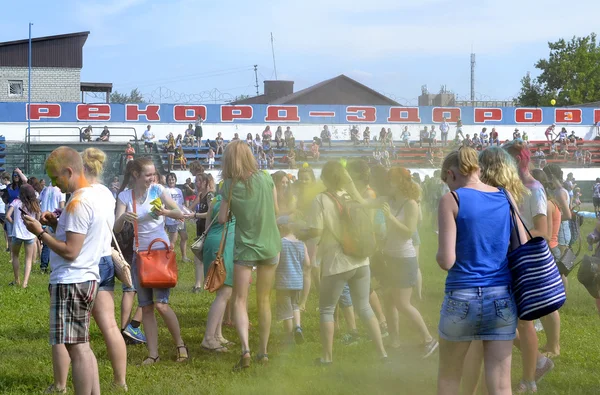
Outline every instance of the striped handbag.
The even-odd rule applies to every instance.
[[[566,295],[563,283],[553,256],[545,239],[541,237],[533,237],[523,222],[517,210],[507,196],[509,202],[511,214],[511,247],[507,255],[512,278],[512,288],[516,302],[519,319],[529,321],[541,318],[559,309],[566,302]],[[529,237],[529,241],[522,243],[517,224],[517,218],[522,224]]]

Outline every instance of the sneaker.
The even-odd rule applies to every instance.
[[[384,338],[388,337],[389,335],[387,324],[386,322],[382,322],[380,325],[381,337]]]
[[[360,337],[356,334],[350,333],[345,333],[347,334],[343,335],[342,340],[345,345],[352,345],[356,344],[360,341]]]
[[[139,327],[137,328],[132,327],[131,324],[127,324],[129,325],[124,329],[122,333],[126,336],[135,341],[139,343],[146,343],[146,338],[142,331]]]
[[[535,382],[537,383],[541,382],[541,381],[545,375],[551,371],[555,367],[554,363],[550,358],[546,358],[546,362],[544,364],[541,368],[536,368],[535,377]]]
[[[294,331],[294,340],[297,345],[302,344],[306,341],[305,340],[303,334],[302,328],[298,326]]]
[[[423,359],[427,358],[433,354],[437,349],[439,345],[438,341],[436,339],[432,339],[431,341],[424,344],[424,352]]]

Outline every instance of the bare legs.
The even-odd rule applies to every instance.
[[[72,362],[72,373],[75,392],[78,395],[91,394],[93,395],[100,394],[99,375],[96,357],[90,347],[89,343],[82,343],[78,344],[73,344],[65,345]]]
[[[158,330],[156,318],[154,312],[155,307],[160,314],[173,338],[173,340],[176,346],[181,346],[185,345],[181,336],[179,323],[176,315],[168,304],[160,303],[156,303],[148,306],[142,306],[143,316],[143,322],[147,340],[148,355],[152,358],[158,358]],[[180,350],[182,356],[187,356],[184,350]]]
[[[405,288],[401,289],[395,288],[397,289],[392,289],[392,293],[394,304],[398,311],[400,313],[406,316],[418,329],[425,343],[426,342],[431,342],[432,337],[420,313],[411,303],[410,300],[412,292],[412,288]]]
[[[277,265],[259,265],[257,269],[257,283],[256,287],[257,297],[257,303],[259,319],[259,354],[267,354],[267,347],[270,334],[271,318],[270,293],[273,283],[275,272]],[[241,344],[242,352],[249,351],[248,333],[249,323],[247,309],[247,304],[249,285],[252,269],[251,267],[240,265],[234,265],[234,296],[233,311],[234,321]]]
[[[221,327],[227,303],[232,294],[232,288],[226,285],[224,285],[217,291],[215,299],[211,305],[208,315],[205,333],[201,346],[211,349],[215,349],[221,347],[221,341],[222,337]]]
[[[170,232],[168,233],[169,237],[170,245],[176,246],[174,245],[177,243],[178,235],[180,236],[180,248],[181,256],[183,261],[188,261],[187,254],[187,244],[188,236],[186,230],[182,230],[177,232],[172,233]]]
[[[195,282],[194,289],[202,289],[204,281],[204,275],[203,262],[201,261],[196,257],[194,257],[195,267]]]
[[[35,243],[30,244],[25,244],[24,248],[25,250],[25,267],[23,280],[22,284],[23,288],[27,288],[32,266],[33,259],[35,252]],[[21,243],[12,243],[11,249],[12,255],[12,262],[14,277],[14,285],[21,285],[20,276],[20,263],[19,258],[21,246]]]
[[[543,349],[547,352],[553,356],[560,356],[560,316],[558,311],[556,311],[543,318],[542,317],[541,321],[546,332],[547,338],[547,342]]]
[[[131,314],[133,308],[134,300],[136,292],[123,292],[121,304],[121,329],[125,329],[129,323]],[[142,322],[142,309],[138,306],[134,315],[133,320],[140,322]]]

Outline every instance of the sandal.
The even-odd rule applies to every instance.
[[[147,366],[152,365],[159,362],[160,361],[160,357],[159,356],[155,357],[151,357],[149,356],[140,364],[143,366]]]
[[[67,392],[67,391],[66,387],[61,389],[60,389],[54,385],[56,384],[51,384],[44,392],[44,394],[66,394]]]
[[[235,343],[231,341],[224,339],[225,340],[224,342],[220,342],[221,345],[225,347],[228,347],[235,346]]]
[[[234,366],[233,371],[240,371],[246,369],[250,367],[251,359],[250,351],[249,350],[245,350],[244,352],[243,350],[240,359],[236,365]]]
[[[177,355],[176,362],[185,362],[189,360],[189,356],[188,349],[185,345],[180,345],[182,346],[177,346]],[[186,350],[185,355],[182,355],[181,351],[179,350],[184,349]]]
[[[210,348],[206,346],[202,345],[201,346],[202,350],[212,353],[217,353],[215,354],[224,353],[228,353],[229,351],[226,347],[225,345],[219,346],[214,348]]]
[[[255,358],[255,362],[265,365],[269,362],[268,354],[264,353],[266,354],[257,354]]]

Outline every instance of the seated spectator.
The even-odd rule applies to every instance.
[[[590,151],[588,150],[587,149],[584,153],[583,160],[583,165],[588,167],[591,165],[592,161],[592,155]]]
[[[558,136],[558,140],[561,145],[566,145],[567,141],[567,135],[568,133],[565,127],[563,127],[559,133]]]
[[[300,141],[299,144],[296,154],[297,158],[296,159],[300,161],[303,161],[307,159],[307,151],[305,145],[304,146],[304,141]]]
[[[546,166],[547,162],[545,158],[545,154],[541,147],[538,147],[537,151],[534,154],[535,163],[537,167],[541,169]]]
[[[92,140],[92,127],[91,125],[89,126],[83,130],[80,136],[80,142],[91,142]]]
[[[187,170],[187,158],[186,158],[183,150],[183,146],[179,146],[176,150],[175,155],[175,161],[179,163],[180,165],[180,169],[183,170]]]
[[[384,149],[381,153],[381,161],[383,165],[387,168],[391,168],[390,155],[388,151]]]
[[[267,164],[269,168],[270,169],[274,169],[274,166],[275,158],[273,149],[272,148],[268,150],[267,155]]]
[[[550,150],[548,157],[552,159],[556,158],[558,154],[558,145],[555,140],[551,145]]]
[[[429,133],[428,128],[426,125],[423,130],[420,131],[420,146],[422,149],[423,143],[424,142],[428,142],[429,140]]]
[[[217,148],[217,144],[215,140],[211,141],[210,139],[207,139],[205,143],[205,146],[208,148],[212,148],[214,152]]]
[[[518,128],[515,128],[513,134],[513,140],[520,139],[521,137],[521,135]]]
[[[354,145],[356,145],[360,144],[359,131],[356,125],[353,125],[350,131],[350,133],[351,141],[352,141]]]
[[[320,157],[319,146],[314,140],[311,146],[312,157],[317,161],[319,161]]]
[[[293,133],[290,128],[291,127],[287,127],[286,132],[285,130],[284,135],[286,146],[290,149],[296,148],[295,147],[295,139]]]
[[[331,140],[332,136],[330,131],[329,130],[327,125],[324,125],[323,129],[320,134],[322,142],[324,143],[328,143],[328,145],[331,149]]]
[[[238,133],[234,133],[234,137],[230,140],[233,141],[235,141],[240,140],[239,135]]]
[[[567,145],[565,144],[563,145],[561,145],[560,156],[562,156],[564,161],[568,161],[569,156],[570,154],[567,148]]]
[[[393,140],[393,134],[391,128],[388,128],[387,131],[385,138],[385,146],[390,146],[388,147],[394,149]]]
[[[267,125],[265,129],[262,133],[262,137],[263,141],[271,141],[272,135],[272,133],[270,129],[270,126]]]
[[[529,145],[529,137],[525,131],[524,131],[521,138],[522,138],[522,139],[525,144],[525,145]]]
[[[498,133],[495,128],[492,128],[492,130],[490,133],[490,145],[499,145]]]
[[[428,149],[426,153],[426,158],[428,163],[432,166],[434,166],[434,160],[433,153],[431,149]]]
[[[107,126],[104,126],[104,128],[100,135],[100,137],[95,140],[97,141],[104,142],[108,142],[110,138],[110,132]]]
[[[223,153],[225,146],[224,140],[221,132],[218,132],[217,136],[215,139],[215,141],[217,145],[216,151],[216,155],[223,154]]]
[[[472,141],[469,134],[466,134],[466,136],[462,143],[464,147],[471,147],[472,145]]]
[[[254,147],[255,147],[253,138],[252,133],[248,133],[247,135],[246,142],[250,148],[254,155]]]
[[[195,131],[193,126],[192,124],[188,124],[188,128],[186,130],[184,134],[184,143],[186,146],[190,146],[194,145],[195,141],[195,134],[194,136]]]
[[[254,142],[255,152],[256,153],[258,152],[258,148],[263,146],[262,145],[261,136],[257,133],[255,136]]]
[[[264,140],[263,138],[263,143],[262,148],[266,153],[270,148],[271,150],[271,141],[269,140]]]
[[[385,127],[382,127],[379,134],[379,141],[382,142],[382,145],[385,141],[387,132],[386,131]]]
[[[578,138],[575,134],[575,131],[572,131],[570,135],[568,137],[568,144],[575,148],[577,147]]]
[[[316,142],[321,148],[322,144],[322,140],[319,137],[315,136],[314,138],[313,136],[313,142]]]
[[[293,148],[291,148],[287,156],[287,159],[291,169],[295,169],[296,167],[296,154]]]
[[[363,143],[367,146],[371,145],[370,144],[370,128],[368,127],[367,126],[363,132]]]
[[[275,133],[275,137],[274,139],[278,149],[283,147],[284,146],[284,142],[282,128],[283,127],[279,126],[278,127]]]
[[[478,134],[476,132],[473,136],[472,141],[472,145],[476,147],[482,144]]]
[[[574,157],[576,164],[579,165],[579,164],[583,165],[583,151],[581,147],[579,147],[575,152]]]
[[[258,161],[259,169],[267,169],[267,159],[266,154],[262,147],[259,147],[258,150]]]

